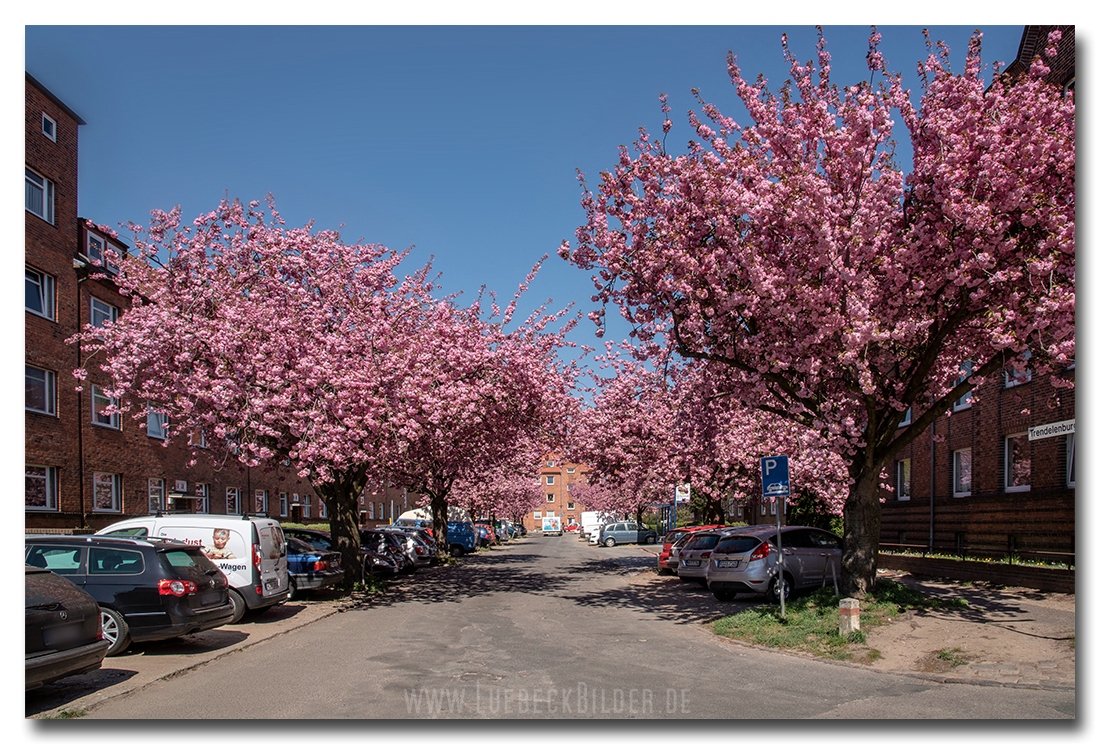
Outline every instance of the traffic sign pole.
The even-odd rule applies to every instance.
[[[761,458],[762,494],[764,498],[775,499],[776,505],[777,544],[778,556],[777,560],[778,572],[776,579],[781,611],[781,618],[786,621],[785,604],[785,592],[784,563],[782,545],[781,520],[782,512],[781,505],[785,507],[785,501],[790,492],[789,465],[787,456],[770,456]]]

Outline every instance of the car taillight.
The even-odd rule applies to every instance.
[[[700,558],[709,558],[711,554],[711,551],[706,551],[702,553],[701,552]]]
[[[423,555],[424,553],[424,549],[420,546],[415,547],[415,552],[419,555]]]
[[[329,566],[328,561],[322,560],[318,560],[313,565],[313,571],[323,571],[328,570]]]
[[[770,553],[770,543],[766,542],[762,542],[751,554],[749,560],[750,562],[766,558]]]
[[[159,595],[183,596],[196,593],[198,587],[193,581],[174,579],[163,579],[158,582]]]
[[[260,568],[262,561],[262,553],[259,545],[254,543],[253,547],[253,551],[252,560],[254,567]]]

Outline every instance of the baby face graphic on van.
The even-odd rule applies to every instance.
[[[215,559],[231,559],[236,557],[227,546],[230,536],[230,530],[223,528],[215,528],[213,531],[213,547],[204,547],[203,549],[208,558]]]

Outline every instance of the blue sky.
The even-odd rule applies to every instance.
[[[800,61],[815,58],[816,29],[810,24],[760,26],[26,26],[24,67],[87,122],[80,132],[79,215],[103,224],[147,223],[150,209],[181,205],[186,219],[213,208],[223,196],[262,200],[270,192],[288,223],[340,229],[344,239],[412,249],[409,271],[433,257],[445,289],[472,297],[483,284],[507,299],[542,254],[552,255],[528,295],[528,307],[552,297],[555,308],[572,301],[584,312],[592,308],[590,278],[553,254],[583,221],[577,168],[595,182],[599,172],[615,165],[618,145],[633,143],[640,125],[658,132],[662,118],[658,95],[668,93],[675,123],[668,145],[679,150],[690,135],[684,111],[697,107],[691,88],[747,124],[726,75],[725,54],[734,51],[746,76],[765,75],[776,89],[788,76],[779,40],[785,30]],[[865,56],[869,25],[824,25],[837,83],[866,79]],[[914,65],[927,54],[920,25],[880,25],[883,52],[892,68],[919,89]],[[1023,26],[982,26],[985,62],[1010,62],[1017,50]],[[961,68],[972,25],[930,26],[931,36],[948,42]],[[596,342],[587,319],[574,335],[580,344]],[[611,327],[608,338],[627,331],[624,324]]]

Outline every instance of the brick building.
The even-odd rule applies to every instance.
[[[896,544],[926,547],[938,552],[993,556],[1016,553],[1025,557],[1066,558],[1075,551],[1075,389],[1056,389],[1047,377],[1010,378],[1007,374],[999,381],[988,381],[979,392],[979,400],[962,399],[949,416],[942,417],[894,461],[890,475],[894,492],[885,491],[880,537],[885,547]],[[1005,71],[1014,77],[1026,71],[1033,56],[1044,49],[1049,31],[1058,27],[1063,33],[1057,56],[1046,79],[1068,92],[1075,89],[1074,26],[1025,26],[1016,60]]]
[[[539,472],[539,478],[543,491],[543,503],[537,508],[525,514],[522,521],[525,528],[529,531],[541,529],[542,517],[555,516],[560,518],[563,527],[573,524],[580,525],[580,515],[585,506],[571,496],[571,491],[574,484],[585,481],[590,469],[586,466],[559,460],[556,455],[550,455],[544,460]]]
[[[86,361],[79,346],[65,341],[87,323],[102,323],[125,311],[128,304],[108,278],[100,278],[109,246],[124,253],[128,246],[93,228],[78,216],[78,128],[86,122],[28,73],[25,92],[25,245],[26,285],[25,528],[42,531],[98,529],[127,516],[165,509],[227,513],[262,513],[307,521],[325,517],[324,507],[310,486],[290,468],[248,468],[234,461],[217,467],[202,458],[193,467],[187,442],[165,445],[165,431],[170,422],[154,414],[137,421],[128,416],[106,415],[105,377],[94,363],[80,392],[71,371]]]

